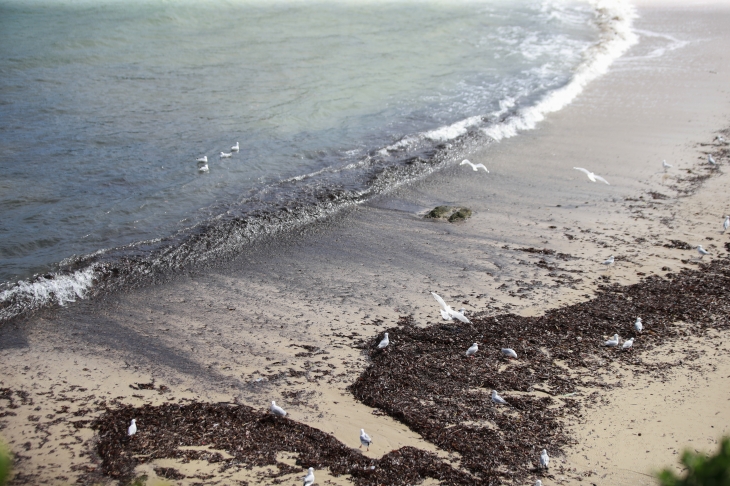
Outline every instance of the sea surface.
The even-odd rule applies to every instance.
[[[362,1],[133,0],[129,1],[0,1],[0,320],[51,304],[62,304],[158,275],[231,257],[262,235],[275,236],[458,162],[476,145],[491,143],[533,127],[548,113],[563,108],[634,42],[632,6],[619,2],[498,0]],[[237,141],[241,151],[220,159]],[[206,172],[195,159],[208,157]]]

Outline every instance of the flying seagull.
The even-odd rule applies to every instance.
[[[541,467],[547,469],[549,464],[550,458],[546,450],[547,449],[543,449],[540,456],[540,463]]]
[[[473,356],[478,350],[478,345],[477,343],[473,343],[473,344],[466,352],[466,356],[469,357]]]
[[[309,486],[313,485],[315,480],[314,473],[314,469],[315,468],[311,467],[308,469],[308,473],[303,479],[303,486]]]
[[[270,409],[273,414],[277,416],[282,417],[286,416],[287,412],[283,409],[280,407],[276,405],[275,401],[272,401],[271,404]]]
[[[634,340],[633,336],[631,339],[625,341],[623,345],[622,346],[622,350],[627,350],[631,348],[632,348]]]
[[[640,317],[637,317],[637,319],[634,325],[634,330],[635,328],[636,332],[641,333],[643,329],[643,326],[642,321]]]
[[[488,169],[481,163],[475,165],[465,158],[459,165],[463,165],[467,164],[471,166],[474,171],[478,171],[479,168],[483,168],[487,173],[489,173]]]
[[[369,447],[372,443],[372,439],[370,437],[364,430],[365,429],[361,429],[360,436],[360,440],[361,444],[360,448],[362,448],[362,446],[366,446],[368,451],[369,451]]]
[[[434,292],[430,292],[439,304],[441,308],[440,312],[444,320],[452,320],[453,317],[464,323],[470,323],[463,313],[455,311],[449,306],[445,302],[439,295]]]
[[[238,152],[240,150],[239,143],[237,141],[235,145],[231,147],[231,151],[234,152]]]
[[[517,355],[515,351],[513,349],[509,348],[504,348],[500,350],[505,357],[510,358],[517,359]]]
[[[699,253],[701,259],[704,255],[706,255],[710,253],[702,247],[702,245],[698,245],[696,248],[698,253]]]
[[[574,167],[575,170],[578,170],[584,172],[588,177],[590,181],[594,182],[599,181],[603,182],[608,185],[610,185],[603,177],[596,175],[592,172],[586,169],[577,167]]]
[[[388,333],[385,333],[383,338],[378,345],[378,349],[382,349],[388,346],[389,344],[389,340]]]
[[[496,391],[497,390],[492,390],[491,397],[491,399],[495,404],[508,405],[510,404],[500,396]]]
[[[195,162],[206,163],[208,162],[207,156],[203,156],[195,160],[197,161]]]
[[[220,152],[220,158],[230,158],[232,157],[232,153],[230,153]]]
[[[130,426],[128,428],[127,432],[130,437],[136,434],[137,430],[136,422],[134,418],[133,420],[132,418]]]
[[[610,347],[614,347],[618,346],[620,340],[619,339],[619,335],[615,334],[612,339],[609,340],[604,342],[604,346]]]

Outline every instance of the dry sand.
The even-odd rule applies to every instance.
[[[471,161],[485,163],[491,174],[453,167],[326,221],[305,228],[287,240],[257,243],[224,268],[196,271],[164,285],[140,289],[43,313],[0,329],[0,387],[13,390],[13,409],[0,397],[0,434],[18,457],[14,484],[68,483],[97,466],[89,457],[93,443],[92,431],[77,422],[97,416],[104,405],[202,401],[240,402],[264,409],[272,399],[286,408],[292,418],[332,434],[345,444],[358,447],[358,430],[363,427],[376,439],[368,455],[376,457],[407,444],[435,452],[435,447],[394,420],[356,402],[346,388],[368,364],[360,346],[408,313],[421,325],[438,322],[439,314],[430,292],[437,291],[451,304],[475,312],[539,315],[546,309],[589,299],[601,282],[634,283],[644,276],[693,266],[696,253],[661,246],[673,239],[704,245],[715,259],[723,255],[729,236],[720,234],[722,215],[728,213],[728,158],[713,172],[703,163],[706,152],[719,150],[712,142],[718,131],[730,126],[730,30],[730,7],[718,5],[685,7],[639,4],[640,18],[635,22],[642,41],[562,112],[551,114],[537,129],[469,153]],[[726,430],[730,364],[725,335],[714,341],[692,343],[702,355],[696,367],[682,368],[666,383],[618,369],[622,386],[602,393],[602,401],[573,426],[579,445],[554,461],[564,465],[566,483],[581,475],[594,484],[651,484],[650,472],[661,466],[674,464],[684,446],[708,451]],[[422,220],[426,211],[440,204],[469,206],[475,213],[466,223],[450,224]],[[542,256],[518,250],[526,247],[547,248],[576,257],[559,263],[557,271],[537,264]],[[592,184],[574,166],[586,167],[607,178],[612,185]],[[693,185],[688,177],[713,173],[691,196],[682,193]],[[618,259],[609,270],[599,264],[611,254]],[[154,390],[130,388],[155,380]],[[662,158],[675,166],[665,173],[661,168]],[[208,465],[198,464],[198,475],[211,472]]]

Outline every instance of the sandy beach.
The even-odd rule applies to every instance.
[[[13,484],[115,483],[98,451],[102,438],[92,422],[116,409],[125,420],[141,407],[190,406],[201,403],[251,407],[246,416],[260,422],[272,399],[286,409],[299,434],[321,432],[334,439],[330,447],[361,465],[398,463],[392,454],[403,449],[417,462],[445,465],[420,484],[480,484],[456,447],[441,447],[413,427],[414,419],[365,404],[350,387],[379,361],[372,348],[387,329],[438,329],[442,322],[432,291],[455,308],[463,307],[477,325],[471,332],[488,342],[490,319],[538,319],[546,313],[592,302],[601,289],[614,285],[622,288],[671,274],[709,271],[703,264],[720,259],[715,271],[727,267],[730,234],[722,232],[723,216],[730,212],[727,195],[730,145],[715,141],[718,134],[730,140],[730,6],[717,3],[685,5],[638,1],[635,28],[641,40],[565,109],[550,115],[534,130],[469,151],[468,160],[488,166],[489,174],[457,165],[282,238],[256,242],[232,262],[205,270],[195,269],[172,281],[42,311],[29,318],[4,324],[0,329],[0,437],[16,455]],[[568,400],[556,392],[499,390],[526,410],[533,399],[550,398],[569,441],[555,447],[549,473],[523,463],[484,484],[532,484],[539,476],[545,484],[656,484],[650,475],[662,467],[675,466],[684,448],[710,452],[730,429],[730,350],[727,315],[719,304],[699,322],[664,317],[662,332],[637,337],[631,359],[605,354],[596,337],[594,353],[582,342],[576,351],[593,364],[584,371],[564,370],[572,388]],[[231,452],[196,445],[185,448],[199,452],[139,462],[133,475],[164,476],[175,484],[298,484],[306,471],[295,453],[270,452],[282,466],[220,467]],[[424,219],[425,214],[438,205],[471,208],[473,217],[457,223]],[[333,469],[321,469],[316,484],[371,484],[368,476],[334,475]],[[637,315],[613,315],[616,331],[627,339]],[[584,167],[606,178],[611,184],[593,183],[574,167]],[[374,438],[369,451],[358,449],[361,427]],[[504,372],[498,356],[483,365]],[[710,253],[700,260],[694,246],[701,245]],[[528,357],[541,346],[523,344]],[[455,337],[455,350],[471,345]],[[419,396],[417,406],[433,406]],[[435,479],[448,469],[451,479]],[[719,167],[706,163],[712,153]],[[528,368],[527,356],[515,366]],[[613,255],[613,266],[600,264]],[[553,370],[562,360],[551,358]],[[645,318],[648,333],[654,321]]]

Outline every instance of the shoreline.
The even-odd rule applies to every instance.
[[[357,447],[356,431],[363,426],[378,439],[366,456],[374,459],[407,445],[436,453],[435,447],[394,419],[374,414],[346,391],[369,364],[361,346],[408,314],[420,327],[440,320],[430,290],[438,293],[450,304],[489,316],[510,313],[526,317],[587,300],[601,284],[633,284],[645,277],[694,267],[695,251],[663,247],[673,239],[706,246],[714,256],[723,254],[728,235],[719,235],[720,215],[727,212],[722,199],[727,155],[721,162],[721,169],[691,196],[679,197],[694,177],[710,172],[702,162],[704,151],[723,149],[711,141],[719,129],[729,126],[730,103],[720,80],[729,78],[728,67],[716,61],[730,41],[720,27],[730,16],[727,8],[682,9],[639,6],[638,29],[687,36],[695,42],[652,58],[662,38],[647,37],[563,111],[551,114],[538,129],[484,148],[468,158],[489,168],[488,177],[455,167],[345,213],[325,223],[303,229],[288,242],[265,242],[252,248],[229,267],[194,273],[158,288],[137,290],[35,316],[2,329],[2,386],[26,392],[35,401],[2,418],[0,433],[20,458],[15,484],[65,476],[70,481],[84,472],[95,437],[88,427],[73,428],[74,417],[99,416],[103,402],[109,406],[201,402],[239,402],[261,410],[273,399],[285,406],[295,420],[320,430],[351,447]],[[475,210],[471,220],[457,224],[426,222],[418,215],[439,204],[467,206]],[[609,179],[611,186],[593,185],[572,166],[584,166]],[[615,252],[617,265],[605,271],[599,263]],[[518,250],[546,248],[567,259]],[[58,398],[71,400],[66,412],[59,413]],[[157,389],[141,391],[136,384],[154,382]],[[661,169],[662,158],[676,166],[666,174]],[[303,345],[327,350],[329,355],[317,355]],[[603,479],[601,484],[622,484],[613,476]],[[64,445],[64,434],[82,441]],[[708,28],[715,37],[706,40]]]

